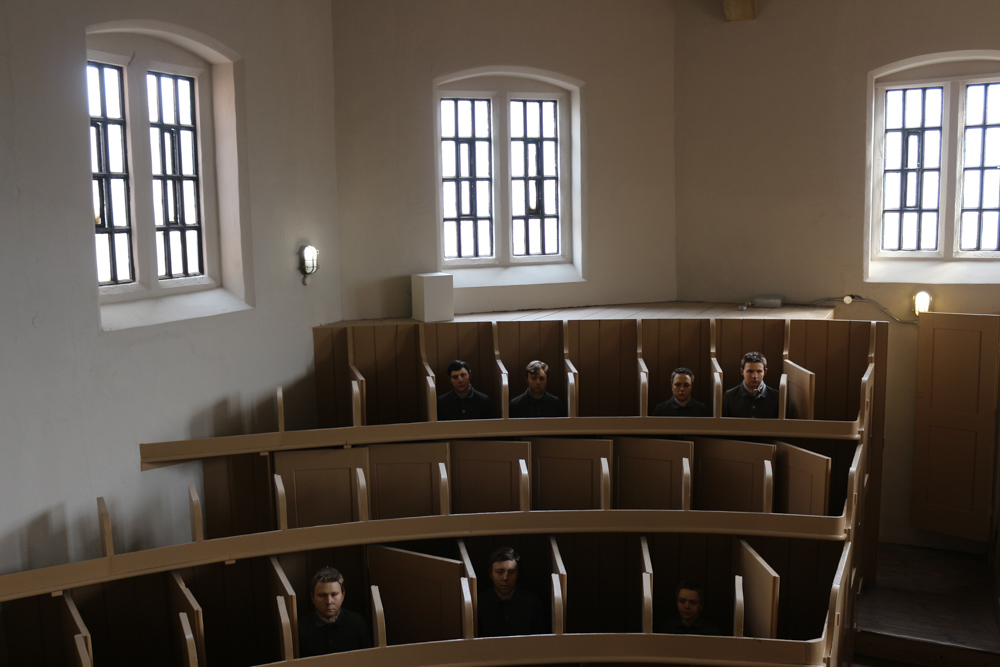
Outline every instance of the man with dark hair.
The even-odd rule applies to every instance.
[[[778,399],[778,391],[764,384],[764,377],[767,371],[767,361],[763,354],[756,352],[748,352],[741,358],[740,371],[743,381],[738,385],[725,392],[723,396],[722,409],[722,417],[755,418],[777,418],[779,410]]]
[[[467,362],[460,360],[455,360],[448,365],[447,372],[453,389],[438,398],[437,412],[439,421],[474,419],[487,419],[493,417],[489,396],[476,390],[471,384],[471,368]]]
[[[524,393],[511,400],[509,404],[509,417],[514,418],[561,417],[566,415],[559,398],[546,391],[548,364],[535,359],[526,366],[525,373],[527,388]]]
[[[345,596],[344,579],[342,575],[337,569],[330,567],[323,567],[313,575],[310,585],[310,597],[315,610],[299,620],[298,627],[300,657],[314,656],[372,647],[372,635],[366,622],[360,615],[350,610],[342,608]]]
[[[671,384],[672,398],[657,405],[652,415],[656,416],[703,417],[710,417],[711,413],[707,406],[692,397],[694,374],[689,368],[679,367],[671,373]]]
[[[700,583],[688,580],[682,580],[676,590],[676,598],[677,614],[668,617],[667,621],[662,623],[656,623],[655,632],[661,633],[676,634],[720,635],[719,629],[704,619],[701,615],[704,605],[704,590]]]
[[[517,587],[518,570],[520,555],[510,547],[500,547],[491,554],[489,560],[489,576],[493,586],[488,590],[481,590],[478,599],[478,624],[480,637],[490,637],[541,634],[549,633],[549,625],[545,611],[537,596],[529,591]]]

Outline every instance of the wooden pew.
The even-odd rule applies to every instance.
[[[521,441],[452,441],[450,445],[450,461],[452,497],[452,512],[460,513],[525,511],[529,509],[530,495],[530,469],[528,465],[531,460],[530,443]]]
[[[740,361],[745,353],[755,351],[763,353],[768,362],[765,383],[777,390],[780,376],[783,372],[784,352],[787,348],[785,320],[752,318],[727,319],[714,319],[714,354],[727,381],[726,390],[738,384],[740,376]]]
[[[284,488],[287,513],[287,527],[291,528],[349,522],[359,520],[368,513],[367,503],[361,492],[368,475],[368,448],[353,448],[275,452],[274,457],[274,473],[280,476]],[[362,477],[358,477],[357,470],[362,470]]]
[[[639,348],[637,319],[623,320],[571,320],[566,322],[565,346],[568,359],[579,374],[579,416],[639,416],[639,386],[640,382],[637,358]]]
[[[694,439],[694,509],[752,512],[770,512],[773,493],[773,468],[776,452],[774,445],[700,437]]]
[[[509,400],[521,395],[527,388],[524,371],[528,363],[535,360],[543,361],[549,365],[547,392],[560,398],[566,408],[568,404],[570,377],[563,363],[564,353],[563,322],[554,320],[542,320],[538,321],[502,321],[494,323],[496,333],[497,357],[507,371],[509,383]]]
[[[690,464],[694,459],[694,444],[689,441],[665,440],[631,437],[614,437],[613,441],[614,495],[614,507],[621,509],[689,509],[691,505],[691,494]],[[686,476],[684,460],[688,461]]]
[[[533,482],[532,487],[532,508],[542,510],[571,509],[610,509],[610,462],[612,458],[612,441],[563,438],[531,438],[531,446]]]
[[[381,445],[369,448],[369,461],[371,501],[371,519],[382,519],[417,516],[446,515],[451,512],[449,477],[450,456],[448,443],[421,443]]]
[[[506,369],[498,362],[496,336],[493,323],[487,322],[458,323],[454,322],[420,323],[421,351],[427,367],[421,373],[432,372],[434,377],[436,395],[434,399],[452,390],[447,367],[454,360],[465,360],[472,368],[471,385],[490,396],[495,417],[502,418],[508,397]]]
[[[657,404],[668,400],[672,395],[670,374],[678,367],[686,367],[694,372],[695,379],[692,397],[709,406],[713,405],[711,350],[711,321],[707,319],[643,319],[638,322],[641,359],[649,375],[648,415],[652,413]]]

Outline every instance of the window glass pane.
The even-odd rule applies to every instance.
[[[94,214],[95,225],[101,225],[102,223],[101,190],[99,182],[95,180],[96,181],[92,181],[92,186]]]
[[[162,175],[162,163],[159,134],[160,134],[159,130],[155,128],[150,128],[151,165],[152,175]]]
[[[188,275],[197,275],[201,273],[200,258],[200,251],[199,234],[197,230],[188,230],[185,234],[186,244]]]
[[[483,218],[490,218],[491,212],[490,181],[481,180],[476,182],[476,216]]]
[[[118,282],[126,282],[132,280],[130,265],[130,259],[129,234],[114,234],[116,269]]]
[[[909,89],[905,91],[904,116],[904,123],[906,128],[914,128],[921,127],[923,118],[923,89]]]
[[[471,189],[469,181],[461,181],[461,191],[460,208],[459,213],[464,216],[472,214]]]
[[[986,123],[991,125],[1000,124],[1000,83],[989,84],[988,88],[986,103]]]
[[[461,143],[459,146],[459,177],[466,178],[470,177],[470,166],[469,143]]]
[[[174,90],[174,81],[172,77],[166,76],[160,76],[160,93],[162,101],[162,114],[164,123],[172,124],[176,122]]]
[[[454,223],[450,221],[444,224],[444,253],[446,258],[452,258],[457,257],[457,237]]]
[[[986,170],[983,176],[982,199],[982,204],[983,208],[1000,208],[1000,170],[996,169]]]
[[[979,231],[978,227],[979,219],[979,214],[975,211],[963,212],[961,221],[960,240],[960,248],[963,250],[973,250],[977,249]]]
[[[907,161],[906,168],[911,169],[918,169],[920,165],[921,150],[920,152],[920,143],[921,136],[918,134],[910,134],[907,138]]]
[[[123,130],[122,126],[114,124],[107,125],[108,141],[108,159],[109,157],[108,171],[112,173],[124,173],[124,143]]]
[[[166,181],[164,184],[166,211],[166,220],[168,224],[177,222],[176,206],[174,186],[172,182]]]
[[[476,141],[476,176],[483,178],[487,178],[491,176],[491,171],[490,167],[491,163],[490,146],[489,141]]]
[[[925,116],[924,123],[925,127],[940,127],[942,123],[943,104],[942,99],[942,88],[931,88],[926,91],[925,100]]]
[[[198,201],[196,183],[192,181],[188,180],[183,183],[183,195],[184,199],[183,203],[184,223],[188,225],[193,225],[201,223],[198,213]]]
[[[492,245],[491,222],[489,219],[482,219],[478,221],[478,255],[481,257],[489,257],[493,255]]]
[[[88,101],[89,115],[93,117],[102,117],[100,74],[97,66],[88,64],[87,71]]]
[[[165,232],[159,231],[156,234],[157,255],[158,277],[161,278],[167,277],[166,270],[166,265],[164,243],[164,238]]]
[[[557,182],[552,179],[547,179],[544,184],[544,213],[547,215],[555,215],[558,213],[557,208],[557,203],[558,201],[556,191]]]
[[[105,98],[105,113],[106,117],[114,119],[122,119],[120,80],[120,70],[106,66],[104,70]]]
[[[995,211],[988,211],[982,213],[982,237],[980,247],[983,250],[991,250],[995,251],[1000,249],[998,235],[1000,228],[998,228],[998,213]]]
[[[181,124],[189,125],[193,125],[192,113],[193,109],[192,88],[192,83],[190,79],[182,78],[178,78],[177,82],[178,90],[178,94],[179,120]]]
[[[937,130],[930,130],[925,133],[924,154],[923,167],[932,169],[940,167],[940,154],[941,132]]]
[[[192,176],[196,175],[195,162],[194,137],[193,132],[183,129],[180,133],[180,155],[181,169],[180,171],[183,175]]]
[[[980,170],[964,170],[963,181],[963,193],[962,206],[967,209],[979,207],[980,199]]]
[[[510,101],[510,130],[512,138],[517,138],[524,137],[524,106],[523,102],[517,101]]]
[[[158,81],[157,77],[152,74],[147,74],[147,104],[149,115],[149,119],[151,123],[159,122],[160,118],[159,109],[159,102]]]
[[[171,276],[176,276],[183,275],[183,252],[182,235],[180,231],[172,231],[169,233],[170,243],[170,266],[168,270]]]
[[[99,134],[97,128],[91,126],[90,130],[91,150],[92,172],[96,172],[100,171],[99,164],[100,147]]]
[[[899,90],[891,90],[886,92],[885,123],[887,129],[897,129],[902,127],[903,107],[903,91]]]
[[[543,115],[542,124],[543,136],[547,138],[552,138],[556,137],[556,102],[545,102],[542,104],[543,110]]]
[[[540,137],[540,104],[537,102],[526,102],[525,118],[526,126],[525,131],[527,137],[532,138]]]
[[[456,176],[456,166],[455,155],[456,145],[454,141],[443,141],[441,151],[441,162],[442,176],[447,178]]]
[[[526,245],[525,228],[522,220],[515,220],[513,228],[513,254],[516,256],[524,256],[526,253]]]
[[[921,233],[920,246],[922,250],[937,250],[937,233],[938,217],[936,212],[924,212],[921,217]]]
[[[902,250],[913,250],[917,249],[918,214],[914,212],[904,212],[902,220]]]
[[[966,90],[966,125],[978,125],[982,124],[984,119],[985,93],[984,86],[980,85],[969,85]]]
[[[538,200],[537,183],[534,179],[527,181],[527,200],[526,204],[529,211],[532,212],[536,211],[538,207]]]
[[[110,215],[113,226],[118,227],[128,227],[128,216],[126,198],[126,184],[124,180],[120,179],[114,179],[110,181],[111,206]]]
[[[165,196],[163,191],[164,181],[155,178],[152,185],[153,193],[153,202],[154,224],[158,227],[164,225],[164,209],[163,211]]]
[[[458,137],[472,137],[472,103],[468,100],[459,100],[457,104],[458,114]]]
[[[440,107],[441,131],[442,138],[450,138],[455,136],[455,104],[454,100],[446,99],[442,99]]]
[[[109,235],[101,233],[95,235],[98,277],[99,283],[106,283],[111,281],[111,265],[109,245]]]
[[[935,171],[924,171],[923,175],[921,208],[925,209],[937,209],[938,205],[939,191],[939,173]]]
[[[901,201],[900,173],[896,172],[885,173],[884,184],[884,209],[899,209]]]
[[[461,252],[463,257],[470,257],[474,256],[476,245],[474,221],[470,220],[461,220]]]
[[[173,175],[177,173],[177,169],[174,163],[174,154],[172,136],[169,132],[161,132],[162,142],[163,168],[165,174]]]
[[[537,143],[531,142],[527,144],[527,175],[532,177],[538,175],[538,148]]]
[[[526,214],[525,205],[525,181],[521,180],[514,180],[511,184],[511,204],[512,210],[511,212],[513,216],[523,216]]]
[[[543,175],[548,176],[557,176],[556,161],[556,143],[553,141],[546,141],[543,145]]]
[[[985,145],[983,165],[987,167],[996,167],[1000,166],[1000,127],[991,127],[986,129],[985,138]]]
[[[544,236],[545,248],[546,254],[555,254],[559,252],[558,243],[558,219],[554,218],[546,218],[545,223],[545,231]]]
[[[884,213],[882,226],[883,234],[882,246],[884,250],[899,250],[899,214],[894,212]]]
[[[533,255],[541,253],[541,221],[536,218],[530,218],[528,221],[528,254]]]
[[[442,203],[443,209],[443,214],[445,218],[453,218],[457,217],[457,204],[456,183],[452,181],[443,183],[443,199]]]
[[[510,164],[511,174],[514,177],[524,177],[524,162],[525,158],[524,145],[524,141],[511,141],[511,160]]]
[[[966,167],[975,167],[982,165],[982,143],[983,133],[981,128],[967,128],[965,134],[965,147],[964,162]]]
[[[918,193],[917,182],[918,173],[914,171],[910,171],[905,174],[906,181],[905,188],[905,207],[910,208],[917,206],[917,197]]]
[[[886,132],[884,165],[885,169],[900,169],[902,166],[902,133],[897,131]]]
[[[486,138],[490,137],[490,123],[489,102],[486,100],[475,100],[475,136],[481,138]]]

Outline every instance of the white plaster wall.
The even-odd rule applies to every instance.
[[[105,496],[111,513],[116,551],[135,550],[189,540],[185,487],[200,483],[200,465],[186,465],[139,473],[139,443],[275,429],[274,389],[285,384],[289,427],[311,425],[315,420],[310,326],[341,318],[333,129],[333,57],[330,3],[325,0],[274,2],[267,0],[3,0],[0,4],[0,574],[99,556],[95,497]],[[240,55],[246,91],[242,109],[248,139],[244,148],[253,248],[255,309],[220,316],[113,332],[101,331],[92,234],[87,110],[84,75],[86,25],[121,19],[153,19],[172,22],[212,36]],[[295,251],[306,239],[321,248],[322,267],[305,288],[297,271]]]
[[[760,0],[757,20],[726,24],[718,0],[676,0],[677,237],[679,298],[687,300],[742,301],[762,294],[779,294],[799,303],[852,292],[878,301],[902,319],[912,319],[911,298],[916,289],[927,288],[934,297],[934,310],[947,312],[994,313],[1000,311],[1000,286],[938,286],[862,282],[867,74],[873,68],[912,56],[950,50],[1000,48],[1000,4],[992,0],[839,0],[835,2],[792,0]],[[886,433],[881,536],[882,541],[976,548],[909,527],[916,365],[916,326],[890,324]],[[858,304],[837,308],[838,318],[885,319],[872,305]]]
[[[336,110],[337,156],[345,318],[397,317],[410,315],[409,274],[438,270],[433,78],[474,67],[506,65],[539,68],[583,81],[584,142],[585,282],[525,287],[489,287],[456,289],[455,306],[458,313],[673,299],[676,293],[673,164],[673,5],[659,0],[570,0],[479,2],[464,0],[333,0],[334,40],[338,102]]]

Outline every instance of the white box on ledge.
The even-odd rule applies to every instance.
[[[438,273],[416,274],[411,274],[412,314],[413,319],[426,322],[450,321],[454,319],[453,275],[439,272]]]

